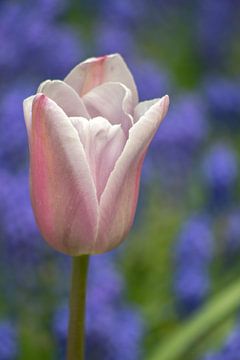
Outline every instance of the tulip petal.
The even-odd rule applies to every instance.
[[[159,99],[148,100],[141,102],[135,107],[134,112],[134,123],[138,121],[140,117],[144,115],[150,108],[153,105],[159,101],[161,99],[157,98]]]
[[[30,135],[32,123],[32,106],[35,95],[34,95],[27,98],[23,101],[23,107],[25,122],[28,135],[29,137]]]
[[[154,135],[167,111],[169,100],[167,95],[152,106],[129,131],[129,138],[121,155],[116,163],[115,167],[110,176],[100,201],[99,224],[100,231],[93,250],[97,254],[111,249],[118,245],[123,239],[132,224],[134,218],[138,196],[141,169],[146,151]]]
[[[103,83],[108,82],[120,82],[126,86],[132,93],[134,106],[136,106],[138,102],[138,94],[136,86],[132,75],[122,57],[118,54],[114,54],[95,58],[91,58],[81,63],[74,68],[67,76],[64,81],[73,88],[81,97],[95,87]]]
[[[40,85],[37,92],[45,94],[49,98],[53,100],[59,106],[63,109],[67,116],[80,116],[84,117],[89,118],[89,115],[84,104],[82,100],[73,88],[68,85],[64,82],[59,80],[54,80],[52,81],[48,80]]]
[[[96,187],[98,200],[99,200],[102,193],[105,187],[110,174],[112,172],[113,168],[123,149],[127,139],[120,125],[112,125],[105,119],[101,117],[94,118],[89,121],[80,117],[72,117],[70,119],[77,130],[79,134],[79,136],[84,148],[94,181]]]
[[[132,98],[130,90],[120,83],[109,82],[98,86],[83,96],[83,101],[91,117],[95,117],[99,116],[103,117],[113,124],[121,124],[125,132],[128,133],[129,128],[133,125],[133,120],[131,115],[133,115],[133,107]]]
[[[32,204],[37,222],[42,233],[46,240],[56,249],[66,254],[73,255],[77,255],[91,252],[92,246],[96,237],[98,221],[98,205],[95,188],[82,144],[76,130],[69,119],[60,107],[53,101],[49,99],[43,94],[38,94],[34,99],[33,105],[32,128],[30,139],[30,172]]]

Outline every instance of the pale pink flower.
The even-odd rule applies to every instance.
[[[24,100],[24,111],[29,140],[30,156],[30,179],[32,204],[37,223],[44,238],[56,249],[66,254],[73,255],[101,253],[109,250],[121,243],[132,225],[137,204],[142,163],[149,145],[167,111],[169,102],[168,96],[139,103],[137,90],[132,76],[121,56],[117,54],[96,58],[91,58],[76,66],[63,81],[56,80],[43,82],[35,95]]]

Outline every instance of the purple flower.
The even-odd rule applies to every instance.
[[[142,170],[141,185],[141,186],[148,185],[152,186],[152,184],[156,175],[156,173],[155,164],[150,152],[150,154],[148,154],[144,161]],[[140,198],[141,196],[141,188],[140,190]],[[139,205],[138,206],[139,208]]]
[[[17,357],[18,351],[17,336],[16,331],[12,324],[12,323],[7,320],[1,320],[0,323],[0,359],[3,360],[15,360]]]
[[[240,88],[239,81],[235,81],[230,79],[224,78],[210,78],[205,84],[205,89],[206,99],[212,120],[216,127],[220,126],[226,129],[239,129],[240,119]]]
[[[118,273],[113,265],[106,256],[95,256],[91,261],[89,271],[89,280],[88,291],[89,301],[90,307],[98,306],[98,302],[94,301],[97,297],[99,299],[99,303],[108,305],[109,304],[117,304],[119,300],[123,291],[124,287],[123,280],[119,273]],[[92,300],[93,302],[91,306]]]
[[[58,78],[64,77],[68,72],[83,56],[83,49],[82,49],[80,36],[77,37],[73,30],[66,26],[56,26],[56,24],[40,24],[39,28],[36,27],[35,32],[28,40],[26,56],[30,61],[28,72],[32,71],[33,74],[38,73],[42,75],[42,77]],[[39,60],[37,61],[37,56],[39,56]]]
[[[8,89],[0,99],[0,141],[1,145],[0,152],[0,158],[1,166],[13,172],[22,167],[26,163],[28,152],[27,137],[22,108],[23,99],[31,94],[33,87],[26,83],[18,83],[13,87]]]
[[[31,76],[38,77],[59,77],[64,76],[74,63],[78,61],[81,54],[80,41],[72,29],[66,26],[57,24],[54,18],[41,16],[41,10],[46,11],[46,1],[40,3],[39,1],[30,6],[28,2],[23,2],[22,4],[4,1],[0,6],[0,40],[1,44],[0,53],[0,69],[2,76],[2,82],[5,79],[15,81],[17,77],[27,77]]]
[[[221,355],[222,354],[209,353],[205,355],[201,360],[224,360]]]
[[[238,5],[236,1],[232,0],[227,1],[223,0],[202,0],[198,3],[200,4],[199,9],[197,9],[198,19],[197,23],[198,29],[198,37],[200,45],[201,54],[204,61],[204,65],[208,67],[214,67],[214,69],[225,61],[229,53],[229,47],[231,43],[231,38],[234,28],[234,23],[236,20],[236,8]]]
[[[53,333],[56,341],[57,357],[59,359],[64,360],[66,356],[65,357],[67,342],[68,321],[69,315],[68,306],[64,305],[66,306],[60,306],[56,309],[53,320]]]
[[[223,359],[230,360],[238,360],[240,356],[240,326],[238,325],[237,325],[230,334],[227,338],[227,339],[221,351],[222,355],[223,355]]]
[[[7,265],[11,267],[21,264],[22,269],[29,264],[36,264],[36,260],[41,256],[41,249],[43,245],[33,217],[29,195],[28,177],[26,173],[21,173],[17,176],[11,176],[6,173],[1,173],[1,180],[0,184],[1,188],[1,202],[0,206],[1,222],[1,231],[3,239],[2,245],[4,250],[2,255],[5,253]]]
[[[207,132],[207,126],[204,119],[201,100],[197,96],[189,94],[182,97],[173,103],[168,116],[168,121],[163,124],[157,138],[157,142],[161,142],[165,144],[161,146],[169,145],[178,146],[179,148],[183,148],[187,151],[194,151],[199,145],[206,136]]]
[[[189,264],[189,268],[193,263],[196,267],[197,263],[201,266],[207,264],[212,260],[213,254],[214,242],[213,233],[210,220],[207,215],[196,215],[191,217],[188,221],[183,224],[179,235],[177,241],[175,248],[175,258],[176,264]]]
[[[153,61],[148,59],[140,61],[136,59],[132,59],[132,67],[130,62],[130,66],[133,73],[134,78],[136,82],[139,93],[139,97],[141,101],[146,100],[153,98],[158,98],[164,95],[169,90],[170,86],[170,82],[169,75],[162,69]]]
[[[96,256],[90,263],[90,268],[87,301],[86,334],[86,358],[94,360],[102,359],[109,360],[136,360],[140,358],[141,351],[141,347],[140,343],[143,335],[143,322],[138,312],[125,303],[123,299],[123,284],[122,279],[113,266],[106,257],[100,257]],[[68,308],[64,306],[57,309],[53,322],[53,329],[56,339],[60,358],[64,358],[66,344],[68,317]]]
[[[166,174],[168,174],[168,183],[172,179],[175,184],[177,183],[178,179],[186,180],[189,168],[191,167],[193,158],[203,141],[207,137],[208,131],[205,115],[205,110],[202,101],[197,95],[191,94],[187,94],[178,99],[173,100],[168,115],[167,121],[164,121],[156,135],[152,147],[154,151],[153,154],[157,163],[159,164],[159,172],[161,172],[163,180],[166,179]]]
[[[87,325],[87,341],[86,358],[93,359],[119,360],[124,359],[128,360],[139,359],[140,351],[139,347],[140,345],[140,340],[142,336],[142,324],[137,313],[131,308],[122,306],[119,310],[116,308],[112,309],[104,306],[99,308],[99,312],[95,313],[94,321],[88,322]]]
[[[219,143],[213,145],[209,152],[205,157],[203,161],[202,172],[203,170],[203,177],[209,193],[210,205],[218,208],[223,205],[225,206],[229,201],[233,192],[237,177],[237,172],[238,166],[235,152],[230,147],[223,143]]]
[[[144,15],[145,7],[145,2],[142,0],[134,0],[130,1],[126,0],[118,0],[114,1],[108,0],[100,0],[99,2],[100,8],[100,12],[103,19],[108,19],[108,21],[112,21],[115,23],[122,23],[126,25],[133,25],[137,21]]]
[[[175,277],[174,286],[174,291],[179,309],[180,313],[184,315],[187,315],[198,309],[199,307],[205,299],[209,292],[210,284],[208,271],[202,267],[196,266],[193,264],[188,264],[186,259],[186,264],[181,268],[177,268]]]
[[[174,291],[179,309],[181,313],[186,315],[197,309],[208,295],[210,284],[208,270],[208,268],[213,256],[213,248],[214,242],[210,219],[205,215],[197,215],[190,218],[183,226],[178,237],[174,253],[175,270],[174,285]]]
[[[239,360],[240,356],[240,327],[238,323],[237,325],[226,338],[225,342],[219,350],[205,355],[202,359],[203,360]]]
[[[36,9],[38,9],[39,13],[39,15],[45,19],[54,19],[59,15],[63,14],[67,9],[68,5],[67,0],[36,0],[35,3]],[[29,2],[29,0],[25,0],[27,1],[28,4]]]
[[[240,209],[234,209],[236,210],[228,214],[227,219],[225,231],[226,246],[226,250],[229,255],[237,255],[239,254],[240,246]]]
[[[112,22],[105,22],[107,23],[97,24],[95,29],[96,35],[96,44],[97,52],[99,52],[99,55],[113,53],[117,52],[122,54],[126,59],[134,52],[135,46],[134,39],[131,33],[123,26],[119,26]]]
[[[0,70],[1,74],[0,87],[2,95],[0,102],[0,141],[1,145],[0,154],[0,161],[2,166],[12,171],[21,168],[26,160],[27,150],[26,130],[23,119],[22,110],[22,102],[24,98],[32,93],[34,88],[33,84],[37,78],[45,76],[49,77],[60,76],[64,76],[72,65],[79,60],[81,53],[81,43],[72,29],[66,26],[57,24],[56,18],[61,7],[62,0],[46,0],[42,1],[38,0],[33,4],[26,0],[21,3],[14,2],[2,1],[0,5]],[[43,16],[46,12],[49,16]],[[14,81],[14,86],[10,83]]]

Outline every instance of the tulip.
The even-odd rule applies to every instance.
[[[132,76],[121,56],[115,54],[97,58],[91,58],[77,65],[64,80],[45,81],[39,86],[37,93],[24,101],[24,112],[29,141],[30,157],[30,180],[32,204],[37,223],[43,236],[49,244],[58,250],[73,257],[73,265],[70,301],[70,314],[67,356],[68,360],[84,360],[84,322],[88,261],[88,255],[106,252],[121,243],[133,223],[138,197],[141,168],[148,147],[167,111],[169,101],[167,96],[162,98],[139,103],[137,90]]]
[[[29,141],[30,163],[30,181],[32,205],[37,223],[43,236],[52,247],[68,255],[94,254],[105,252],[114,248],[123,241],[133,222],[138,198],[139,186],[142,164],[148,147],[167,111],[169,102],[168,96],[158,99],[140,102],[134,80],[126,64],[120,55],[114,54],[96,58],[91,58],[77,65],[66,77],[63,81],[56,80],[43,82],[39,87],[36,94],[24,100],[24,112]]]

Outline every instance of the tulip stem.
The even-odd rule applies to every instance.
[[[87,277],[89,257],[88,255],[82,255],[77,257],[73,257],[72,268],[72,280],[70,298],[70,315],[68,331],[67,359],[68,360],[84,360],[84,349],[85,335],[84,337],[85,329],[85,307],[86,297]]]

